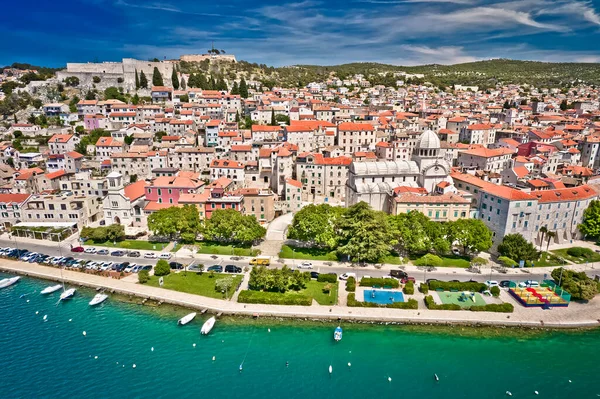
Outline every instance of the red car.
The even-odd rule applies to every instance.
[[[84,252],[84,248],[80,246],[76,247],[71,248],[71,252]]]
[[[409,281],[411,281],[414,285],[415,281],[415,278],[413,277],[406,277],[401,279],[401,283],[405,284]]]

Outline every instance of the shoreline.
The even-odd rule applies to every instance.
[[[337,306],[314,306],[308,307],[294,306],[246,304],[222,300],[142,285],[75,271],[64,270],[61,278],[60,269],[10,260],[2,259],[0,265],[0,271],[52,281],[64,281],[74,285],[96,289],[101,288],[112,294],[117,294],[131,300],[133,296],[142,299],[142,306],[147,301],[179,307],[213,313],[219,316],[235,316],[316,322],[390,325],[464,327],[524,328],[538,330],[584,330],[595,329],[600,326],[600,320],[541,321],[511,319],[512,314],[496,313],[488,315],[489,320],[475,319],[482,314],[471,312],[434,311],[426,310],[407,310],[376,308],[353,308]],[[367,314],[360,313],[366,310]]]

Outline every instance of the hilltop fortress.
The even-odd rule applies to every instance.
[[[236,57],[231,54],[191,54],[187,55],[180,55],[180,61],[189,62],[201,62],[205,60],[217,60],[222,61],[237,62]]]

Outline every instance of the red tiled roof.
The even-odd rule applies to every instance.
[[[47,178],[51,180],[64,176],[67,174],[65,170],[64,169],[60,169],[60,170],[50,173],[45,174],[46,178]]]
[[[531,195],[537,198],[539,203],[580,200],[597,197],[598,193],[588,185],[579,186],[579,187],[550,190],[531,191]]]
[[[302,188],[302,183],[296,180],[289,178],[287,180],[286,178],[286,183],[296,187],[298,188]]]
[[[30,194],[0,194],[0,203],[9,205],[10,204],[14,204],[21,203],[28,199],[30,196]]]
[[[374,129],[372,125],[364,123],[358,123],[346,122],[338,125],[338,130],[341,131],[373,131]]]

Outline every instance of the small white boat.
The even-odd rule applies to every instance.
[[[62,286],[61,284],[56,284],[58,285],[49,286],[44,289],[40,292],[43,296],[44,295],[50,294],[59,290],[63,287]]]
[[[75,288],[71,288],[67,290],[66,290],[62,293],[61,293],[60,298],[61,302],[63,300],[71,299],[74,295],[76,291],[76,289]]]
[[[94,296],[94,297],[89,303],[90,306],[94,306],[100,304],[105,301],[108,297],[108,295],[101,293],[99,293]]]
[[[178,325],[185,325],[192,321],[196,316],[197,313],[193,312],[185,316],[178,320]]]
[[[329,374],[333,373],[332,372],[332,365],[330,365],[328,371],[329,369]]]
[[[201,334],[206,335],[212,330],[216,321],[215,317],[214,316],[210,318],[203,324],[203,325],[201,329]]]
[[[7,278],[0,280],[0,288],[5,288],[10,286],[18,282],[20,278],[21,277],[17,276],[12,278]]]
[[[337,343],[337,341],[341,341],[342,337],[342,328],[339,326],[335,329],[334,334],[334,339]]]

